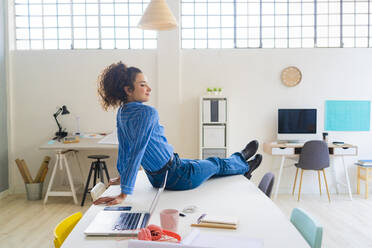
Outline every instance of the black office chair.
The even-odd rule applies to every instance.
[[[294,195],[298,171],[299,167],[301,169],[301,173],[299,189],[298,196],[298,202],[300,199],[301,188],[302,182],[302,178],[304,170],[316,170],[318,173],[319,184],[320,196],[321,194],[321,186],[320,171],[323,172],[327,193],[330,202],[330,195],[328,190],[328,186],[324,169],[325,168],[329,167],[330,163],[328,146],[326,142],[319,140],[314,140],[306,142],[301,150],[299,162],[295,164],[297,168],[293,188],[292,195]]]
[[[104,170],[107,178],[108,183],[110,179],[105,161],[101,161],[102,159],[106,159],[110,157],[106,155],[91,155],[87,157],[91,159],[97,159],[91,163],[91,166],[87,180],[83,196],[81,204],[81,206],[83,206],[85,201],[86,195],[89,191],[90,193],[91,187],[89,190],[89,185],[92,172],[94,171],[93,185],[92,188],[96,185],[97,178],[101,178],[100,179],[103,184],[104,182],[103,170]]]
[[[259,184],[258,188],[270,198],[271,198],[271,194],[274,183],[274,181],[275,177],[273,173],[269,172],[264,175]]]

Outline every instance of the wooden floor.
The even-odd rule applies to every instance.
[[[296,207],[301,208],[311,214],[314,219],[323,226],[323,238],[322,247],[329,248],[372,248],[372,197],[366,200],[365,198],[359,195],[353,195],[353,200],[352,202],[347,194],[331,195],[331,202],[330,204],[326,195],[309,195],[303,194],[301,197],[300,202],[297,201],[297,197],[290,195],[278,195],[278,199],[274,201],[287,217],[289,220],[292,209]]]
[[[295,198],[290,195],[279,195],[277,200],[274,201],[287,217],[289,219],[290,213],[294,207],[300,207],[311,213],[324,228],[323,239],[323,247],[330,248],[363,248],[372,247],[372,196],[367,200],[360,196],[354,195],[354,200],[350,201],[347,195],[331,195],[332,199],[330,204],[326,196],[312,195],[307,195],[303,194],[299,203]],[[10,195],[0,200],[0,248],[17,248],[21,247],[36,248],[48,248],[53,247],[53,229],[60,220],[76,212],[80,211],[84,213],[92,203],[88,200],[83,208],[73,204],[72,198],[64,197],[52,197],[48,199],[48,203],[45,205],[40,201],[27,201],[24,195]]]
[[[49,248],[54,247],[53,241],[54,237],[53,235],[54,227],[64,218],[76,212],[80,211],[83,213],[88,209],[91,204],[91,201],[86,201],[84,208],[74,204],[72,197],[50,197],[46,205],[44,205],[42,200],[36,201],[27,201],[25,195],[10,195],[0,200],[0,248],[19,248],[23,247],[32,248]]]

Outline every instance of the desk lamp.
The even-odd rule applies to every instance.
[[[55,133],[56,137],[53,139],[57,139],[59,140],[67,136],[67,132],[63,131],[62,128],[57,119],[57,117],[61,114],[63,115],[68,114],[70,113],[65,105],[64,105],[56,111],[53,115],[53,117],[54,117],[59,129],[58,132]]]

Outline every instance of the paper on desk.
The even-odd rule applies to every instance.
[[[193,230],[187,237],[183,239],[181,243],[185,245],[192,245],[204,247],[223,248],[229,247],[240,248],[260,248],[264,247],[263,244],[263,240],[236,236],[226,235],[217,234],[212,232],[201,232],[198,230]]]
[[[87,133],[89,134],[84,134],[83,133],[82,138],[97,139],[101,139],[99,138],[105,137],[103,135],[94,133],[89,133],[91,134]]]
[[[117,132],[115,130],[114,132],[108,135],[102,139],[97,143],[102,144],[112,144],[117,145],[119,144],[117,136]]]
[[[150,241],[136,240],[129,240],[128,243],[128,248],[205,248],[207,247],[203,247],[191,245],[185,245],[177,243],[163,242]]]

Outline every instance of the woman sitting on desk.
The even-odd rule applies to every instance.
[[[173,190],[187,190],[197,187],[212,176],[222,176],[244,174],[249,178],[253,170],[257,168],[262,160],[262,156],[258,153],[253,160],[248,161],[256,152],[258,148],[258,141],[251,141],[241,152],[237,152],[224,159],[213,157],[201,160],[180,159],[178,154],[173,152],[173,148],[167,141],[164,135],[164,129],[159,123],[159,118],[156,109],[143,103],[149,101],[151,89],[147,82],[143,73],[137,68],[128,66],[120,62],[109,66],[99,76],[98,91],[104,110],[118,107],[117,116],[117,128],[119,145],[117,167],[120,177],[110,180],[110,184],[121,184],[121,194],[114,197],[102,197],[96,200],[93,204],[103,204],[112,205],[121,203],[126,197],[133,192],[138,170],[141,164],[144,169],[151,184],[155,187],[159,187],[163,182],[167,169],[169,174],[166,183],[166,189]]]

